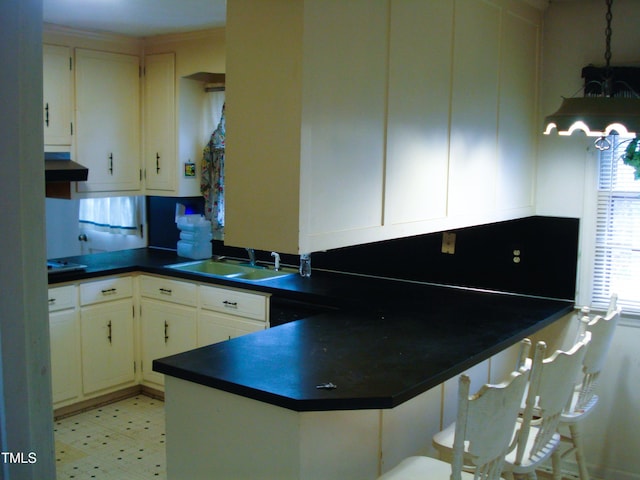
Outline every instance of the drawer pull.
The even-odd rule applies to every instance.
[[[107,325],[108,329],[108,335],[107,337],[110,344],[112,344],[112,322],[110,321],[109,320]]]
[[[160,287],[159,290],[160,294],[167,295],[172,295],[172,291],[173,290]]]
[[[168,339],[169,339],[168,333],[169,325],[167,321],[165,319],[164,324],[164,339],[165,343],[168,343]]]
[[[109,289],[105,289],[101,290],[101,293],[106,296],[107,295],[113,295],[117,293],[117,289],[115,288],[111,288]]]
[[[237,302],[233,302],[225,300],[224,302],[223,300],[223,305],[228,308],[237,308],[238,305]]]
[[[56,299],[55,298],[52,298],[48,299],[48,304],[50,305],[54,305],[56,301]]]

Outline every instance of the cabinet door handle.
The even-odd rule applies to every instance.
[[[112,344],[112,322],[110,321],[109,320],[107,325],[108,331],[108,335],[107,337],[110,344]]]
[[[159,289],[160,294],[167,295],[172,295],[172,291],[173,290],[161,287]]]
[[[165,343],[168,343],[168,339],[169,339],[168,333],[169,325],[167,321],[165,319],[164,324],[164,339]]]
[[[113,153],[110,153],[108,157],[109,161],[109,163],[108,170],[111,175],[113,175]]]
[[[101,290],[101,293],[106,296],[107,295],[113,295],[117,293],[117,289],[115,288],[111,288],[109,289],[105,289]]]
[[[49,106],[48,101],[45,106],[45,124],[48,128],[49,124]]]
[[[159,173],[160,169],[159,161],[160,157],[158,151],[156,154],[156,172]]]
[[[225,300],[224,302],[223,300],[223,305],[228,308],[237,308],[237,302],[233,302]]]

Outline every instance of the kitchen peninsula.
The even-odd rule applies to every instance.
[[[475,388],[488,381],[499,381],[514,365],[520,339],[562,322],[572,312],[573,302],[542,297],[316,270],[309,279],[296,275],[261,282],[211,278],[166,267],[185,260],[166,250],[140,249],[64,259],[88,266],[83,270],[49,275],[50,287],[116,275],[152,275],[251,291],[301,302],[330,306],[336,310],[154,361],[154,371],[164,374],[167,429],[167,466],[169,479],[234,478],[373,478],[407,455],[415,453],[418,445],[430,445],[431,435],[452,419],[457,375],[470,369]]]
[[[222,478],[323,479],[375,478],[402,458],[416,453],[416,445],[430,445],[430,436],[441,428],[441,416],[450,405],[441,399],[455,394],[455,383],[446,382],[469,368],[479,369],[479,383],[502,378],[515,364],[519,340],[558,320],[572,310],[571,302],[473,290],[367,278],[335,279],[337,288],[347,288],[343,293],[363,300],[360,309],[347,309],[279,326],[268,330],[155,361],[154,370],[165,374],[167,429],[168,478]]]

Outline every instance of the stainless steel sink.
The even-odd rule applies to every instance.
[[[263,267],[255,267],[238,262],[229,260],[219,261],[218,260],[206,259],[169,265],[166,267],[178,270],[190,272],[194,272],[209,276],[224,278],[231,278],[255,281],[262,281],[289,276],[297,273],[295,269],[283,268],[277,271]]]

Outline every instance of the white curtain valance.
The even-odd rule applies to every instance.
[[[131,235],[137,235],[139,231],[139,197],[109,197],[107,198],[101,198],[81,199],[79,207],[79,220],[81,229],[107,232],[116,234]]]

